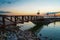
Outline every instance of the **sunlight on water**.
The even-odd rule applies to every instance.
[[[26,23],[28,22],[24,22],[24,24],[17,24],[17,26],[20,26],[21,31],[22,30],[27,30],[34,27],[36,25],[31,22]]]

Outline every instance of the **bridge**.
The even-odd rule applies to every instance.
[[[37,15],[0,15],[0,27],[5,27],[11,25],[15,25],[15,26],[19,23],[29,22],[29,21],[33,22],[33,23],[38,21],[39,22],[45,22],[43,21],[47,22],[51,22],[57,19],[58,20],[60,20],[60,17],[45,17]]]
[[[38,19],[44,18],[42,16],[32,15],[0,15],[0,27],[4,26],[13,25],[17,25],[18,23],[22,23],[30,21],[36,21]]]

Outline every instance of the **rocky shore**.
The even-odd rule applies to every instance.
[[[25,31],[18,29],[20,28],[14,27],[16,28],[9,28],[1,29],[0,32],[0,40],[38,40],[40,39],[36,36],[35,35],[33,32],[27,30],[23,30]]]
[[[27,40],[39,40],[39,38],[34,35],[35,34],[30,31],[26,30],[22,32],[21,31],[16,35],[20,35],[18,38],[18,40],[22,40],[20,39]],[[21,38],[21,36],[22,36],[22,37]]]

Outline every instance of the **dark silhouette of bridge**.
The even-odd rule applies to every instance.
[[[11,25],[15,25],[15,26],[19,23],[29,22],[30,21],[34,23],[39,22],[52,22],[56,20],[60,20],[60,17],[51,17],[47,18],[49,17],[46,18],[42,16],[36,15],[0,15],[0,27],[5,27]]]
[[[17,25],[18,23],[22,23],[30,21],[37,21],[37,19],[39,19],[44,18],[42,16],[32,15],[0,15],[0,26],[4,26],[13,25]]]

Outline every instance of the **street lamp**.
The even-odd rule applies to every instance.
[[[41,13],[38,11],[37,14],[38,15]]]

